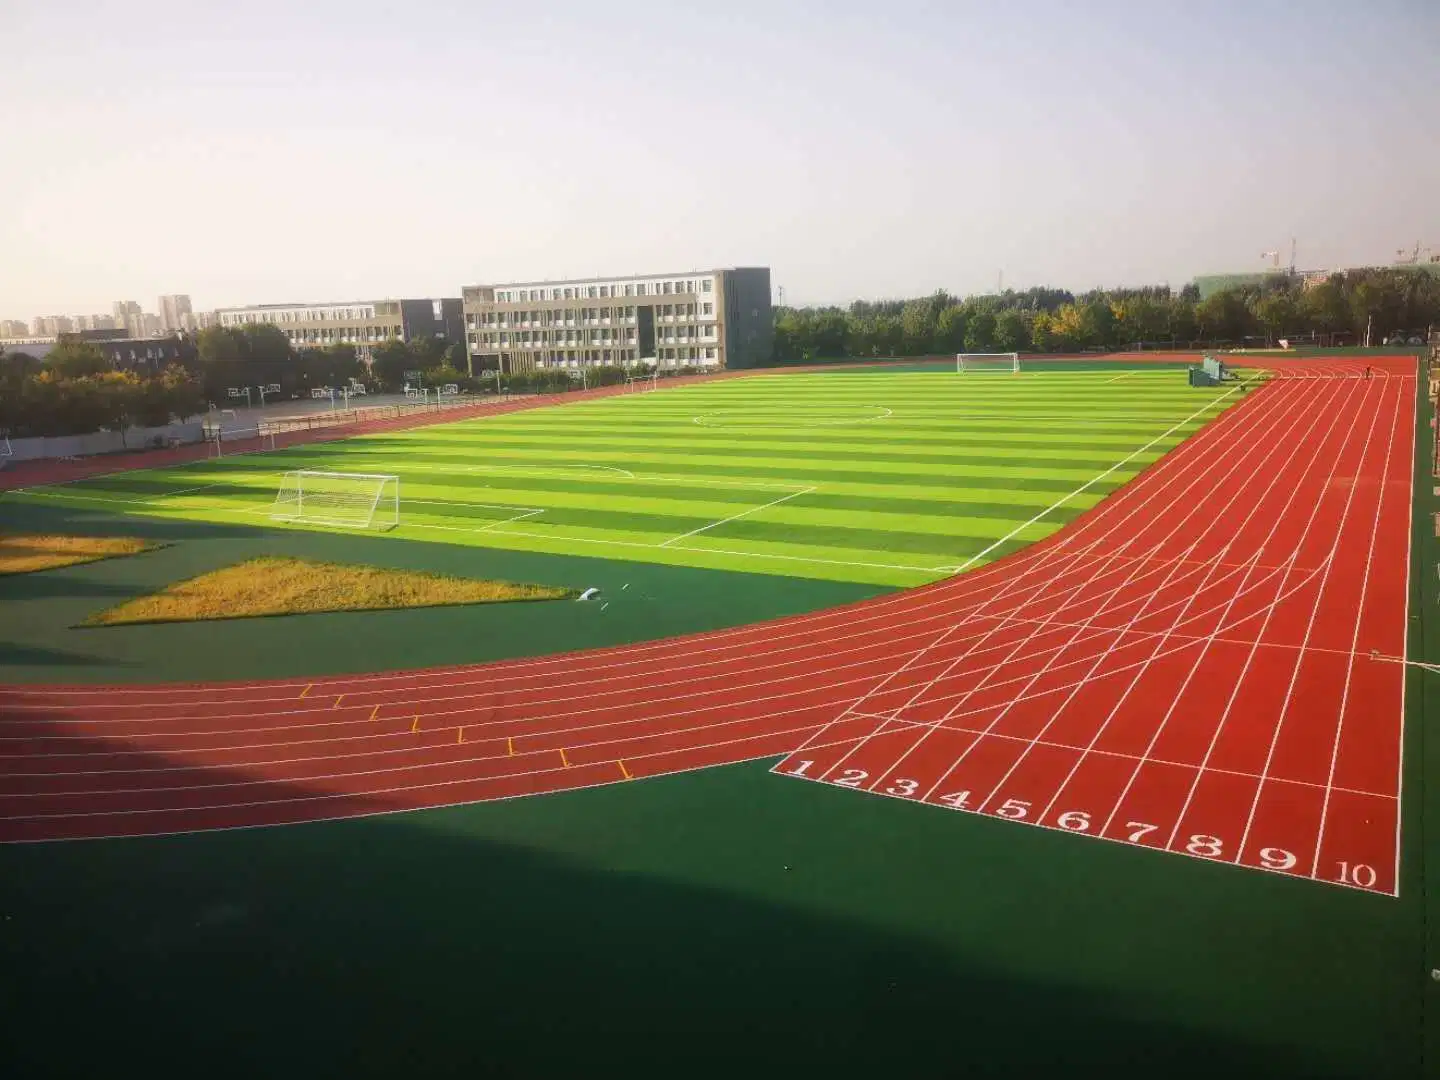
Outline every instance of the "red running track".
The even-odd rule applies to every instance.
[[[1364,362],[1278,367],[1285,376],[1268,383],[1060,533],[988,567],[924,588],[787,620],[613,649],[467,667],[286,682],[135,687],[0,687],[0,842],[149,834],[292,823],[489,800],[590,786],[780,755],[780,774],[1394,895],[1397,889],[1403,682],[1416,381],[1414,360],[1370,361],[1378,377],[1360,378]]]

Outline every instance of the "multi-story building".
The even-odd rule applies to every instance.
[[[133,336],[142,336],[143,330],[140,322],[143,313],[139,304],[134,301],[117,301],[112,304],[114,328],[125,330]]]
[[[769,268],[752,267],[665,274],[468,286],[462,290],[467,346],[473,370],[496,369],[514,373],[541,367],[629,366],[648,361],[662,367],[744,368],[768,362],[773,342]]]
[[[5,319],[0,321],[0,338],[28,338],[30,334],[30,326],[23,320]]]
[[[74,329],[73,321],[70,317],[61,315],[37,316],[33,321],[33,335],[37,337],[54,337],[61,333],[68,333]]]
[[[372,347],[391,339],[410,341],[419,338],[440,338],[451,343],[463,341],[460,298],[406,299],[322,304],[278,304],[219,309],[214,313],[216,324],[223,327],[239,327],[256,324],[271,324],[282,330],[297,349],[342,344],[354,345],[360,358],[368,361]]]
[[[167,333],[191,329],[193,325],[191,317],[193,313],[190,296],[182,294],[159,296],[157,303],[158,314],[161,331]]]

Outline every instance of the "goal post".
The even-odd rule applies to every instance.
[[[400,493],[398,476],[387,474],[350,473],[315,470],[293,470],[284,473],[270,516],[272,520],[361,529],[391,529],[399,524]]]
[[[626,393],[647,392],[658,389],[658,371],[647,374],[626,377]]]
[[[1000,371],[1014,373],[1020,371],[1019,355],[1016,351],[1005,353],[956,353],[956,373],[985,372]]]

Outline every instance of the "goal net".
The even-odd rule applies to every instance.
[[[629,376],[626,380],[626,392],[630,393],[651,391],[658,388],[658,372],[645,375]]]
[[[273,520],[363,529],[374,528],[389,529],[399,525],[399,479],[396,475],[336,472],[312,470],[295,470],[285,472],[270,515]]]
[[[1006,353],[960,353],[956,355],[957,373],[1002,371],[1014,373],[1019,371],[1019,354],[1015,352]]]

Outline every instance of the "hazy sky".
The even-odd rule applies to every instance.
[[[1182,283],[1198,272],[1259,268],[1259,252],[1298,240],[1303,267],[1389,260],[1399,245],[1440,243],[1440,0],[1141,0],[721,2],[373,2],[0,0],[0,317],[109,310],[110,301],[188,291],[197,305],[447,295],[472,282],[766,264],[791,303],[993,288],[999,271],[1008,286]]]

